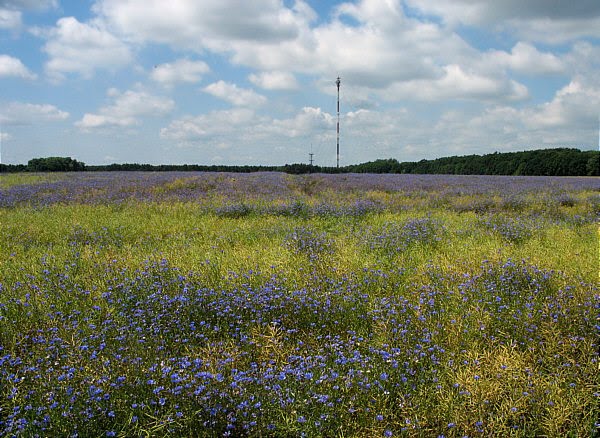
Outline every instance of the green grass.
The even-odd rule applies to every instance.
[[[5,189],[13,186],[27,184],[37,184],[41,183],[58,181],[64,179],[64,174],[56,173],[37,173],[33,174],[23,173],[12,173],[8,174],[0,174],[0,189],[4,188]]]

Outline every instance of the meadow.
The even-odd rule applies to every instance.
[[[247,174],[176,172],[0,174],[0,436],[176,436],[329,437],[596,436],[600,426],[599,334],[600,330],[599,253],[600,177],[512,177],[425,175],[289,175],[273,172]]]

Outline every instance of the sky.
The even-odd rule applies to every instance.
[[[560,147],[598,150],[600,115],[600,0],[357,0],[351,1],[273,0],[0,0],[0,134],[2,163],[25,164],[33,157],[69,156],[87,164],[133,163],[172,164],[282,165],[288,163],[307,163],[312,152],[316,166],[336,165],[336,78],[340,76],[340,166],[386,158],[413,161],[438,157]]]

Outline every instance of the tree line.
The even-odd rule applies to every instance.
[[[191,171],[247,173],[261,171],[278,171],[294,174],[319,173],[381,173],[426,174],[501,175],[524,175],[571,176],[600,176],[600,151],[583,151],[573,148],[554,148],[518,152],[496,153],[480,155],[454,156],[415,162],[399,162],[396,158],[380,159],[369,162],[341,167],[324,167],[301,163],[289,164],[282,166],[260,166],[200,165],[194,164],[172,165],[156,165],[132,163],[87,166],[83,163],[68,157],[59,157],[37,158],[30,160],[27,165],[10,165],[0,164],[0,172],[16,172],[95,171]]]
[[[82,171],[86,170],[85,163],[76,160],[69,157],[46,157],[44,158],[36,158],[29,160],[27,165],[18,164],[16,165],[12,165],[0,164],[0,172],[64,172],[77,171]]]

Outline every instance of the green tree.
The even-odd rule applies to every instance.
[[[35,158],[28,161],[27,170],[33,172],[57,172],[80,171],[85,170],[85,164],[69,157],[48,157],[44,158]]]

